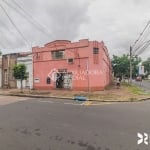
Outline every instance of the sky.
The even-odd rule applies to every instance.
[[[10,0],[0,0],[0,48],[3,54],[21,51],[26,51],[31,50],[31,46],[41,46],[45,44],[54,40],[64,40],[77,41],[81,39],[87,39],[92,40],[103,41],[107,47],[110,54],[110,56],[115,55],[120,55],[129,53],[129,47],[133,44],[140,34],[150,19],[150,10],[149,8],[150,4],[150,0],[82,0]],[[150,54],[150,46],[140,55],[143,59],[147,58]],[[147,35],[141,43],[137,43],[137,46],[150,39],[148,32],[150,30],[148,27],[147,31]]]

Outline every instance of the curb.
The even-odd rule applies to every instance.
[[[37,98],[55,98],[62,99],[75,100],[73,98],[65,97],[49,96],[35,95],[19,94],[0,94],[0,95],[7,96],[13,96],[24,97]]]
[[[55,98],[59,99],[72,100],[76,100],[72,97],[73,98],[69,97],[63,97],[53,96],[49,96],[35,95],[21,94],[0,94],[0,95],[7,96],[14,96],[23,97],[38,98]],[[113,102],[111,103],[119,102],[123,103],[128,102],[132,102],[130,103],[134,102],[138,102],[150,100],[150,96],[149,98],[145,98],[138,100],[130,101],[132,100],[124,100],[126,101],[117,100],[113,101],[115,100],[100,100],[88,99],[85,101],[90,101],[93,102],[91,101],[98,102]]]

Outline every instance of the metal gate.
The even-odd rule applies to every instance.
[[[72,89],[72,73],[66,73],[64,74],[64,78],[63,87],[66,89]]]

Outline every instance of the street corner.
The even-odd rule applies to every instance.
[[[30,99],[31,98],[22,97],[14,96],[10,96],[0,95],[0,107],[2,105],[6,105],[19,102],[26,101]]]

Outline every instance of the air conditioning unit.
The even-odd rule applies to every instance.
[[[74,59],[72,58],[70,58],[66,61],[68,61],[68,64],[73,64],[74,63]]]

